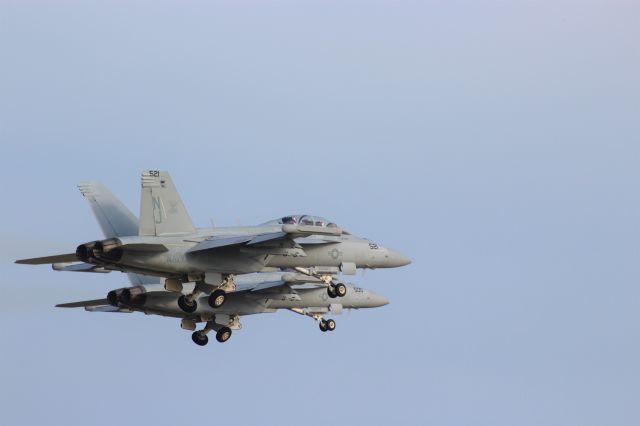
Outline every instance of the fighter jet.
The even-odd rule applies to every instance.
[[[206,295],[206,303],[210,308],[219,309],[223,306],[229,293],[238,291],[237,275],[288,270],[296,272],[281,277],[290,286],[311,283],[325,288],[329,298],[345,298],[349,288],[336,277],[339,273],[354,275],[357,268],[393,268],[409,264],[410,260],[402,254],[367,239],[353,235],[333,222],[318,216],[301,214],[283,216],[256,226],[195,228],[167,171],[150,170],[142,173],[141,186],[140,218],[137,227],[133,214],[120,216],[120,221],[99,221],[107,238],[82,244],[72,253],[15,261],[24,264],[53,264],[54,269],[89,272],[119,271],[133,274],[139,280],[140,275],[162,277],[166,291],[178,293],[177,304],[184,313],[195,314],[203,302],[201,295]],[[98,184],[86,183],[80,185],[80,190],[89,200],[97,217],[106,217],[114,204],[113,200],[101,204],[95,201],[105,195]],[[190,288],[186,294],[182,294],[185,288]]]
[[[177,305],[181,294],[166,291],[161,278],[131,273],[127,274],[132,286],[110,291],[105,298],[56,305],[63,308],[83,307],[89,312],[143,312],[147,314],[181,318],[181,328],[193,331],[192,340],[201,347],[208,343],[208,332],[216,331],[216,341],[225,342],[231,337],[232,331],[241,328],[240,317],[246,315],[275,312],[281,308],[316,319],[322,332],[336,330],[335,319],[325,319],[326,315],[340,314],[343,309],[373,308],[385,305],[389,302],[383,297],[359,287],[348,285],[348,292],[337,302],[328,295],[321,281],[310,276],[289,271],[279,271],[238,275],[236,279],[236,291],[230,294],[224,306],[214,309],[203,299],[197,305],[197,310],[187,314]],[[137,234],[139,226],[138,219],[103,185],[97,182],[86,182],[78,186],[89,203],[106,238],[117,238]],[[110,269],[84,263],[53,263],[53,269],[59,271],[109,273]],[[205,323],[204,328],[196,331],[197,323]],[[186,287],[195,285],[186,283]]]
[[[83,307],[90,312],[119,312],[123,313],[140,312],[147,314],[181,318],[181,328],[192,331],[192,341],[201,347],[208,343],[208,333],[212,330],[216,332],[216,340],[222,343],[230,339],[233,330],[241,329],[240,316],[275,312],[280,309],[287,309],[295,313],[308,316],[318,321],[320,330],[324,332],[336,330],[336,320],[323,318],[328,314],[340,314],[345,309],[373,308],[387,305],[388,301],[383,297],[359,287],[348,285],[349,291],[336,304],[328,295],[324,288],[311,285],[301,288],[292,288],[288,280],[286,271],[278,273],[259,273],[236,276],[236,291],[228,295],[225,305],[215,309],[202,300],[194,313],[185,313],[178,305],[179,296],[175,293],[167,292],[161,284],[148,284],[114,290],[108,293],[107,298],[56,305],[64,308]],[[199,322],[204,322],[205,326],[200,330],[195,331]]]

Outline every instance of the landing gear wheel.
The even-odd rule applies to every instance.
[[[330,319],[326,321],[326,327],[327,331],[331,331],[335,330],[336,326],[336,324],[334,320],[332,319]]]
[[[327,292],[330,298],[336,298],[337,296],[336,286],[334,284],[330,284],[327,288]]]
[[[214,291],[213,291],[209,297],[208,300],[209,305],[213,308],[218,308],[222,306],[225,302],[226,300],[226,293],[224,290],[218,289]]]
[[[193,342],[200,346],[205,346],[208,342],[208,336],[202,332],[201,331],[197,331],[193,333],[192,334],[192,338]]]
[[[340,283],[339,283],[335,285],[335,291],[338,297],[344,297],[347,293],[347,288],[344,284]]]
[[[323,319],[319,321],[319,327],[322,332],[326,332],[327,330],[327,322]]]
[[[190,313],[192,313],[196,311],[197,307],[197,303],[198,302],[194,301],[189,302],[186,297],[187,296],[183,295],[179,297],[178,302],[179,307],[185,312]]]
[[[216,334],[216,338],[218,342],[222,343],[226,342],[230,338],[232,334],[232,330],[228,327],[222,327],[222,328],[218,330]]]

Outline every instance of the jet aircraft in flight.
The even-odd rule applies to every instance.
[[[241,329],[240,316],[271,312],[284,309],[316,319],[322,331],[333,331],[336,327],[335,319],[325,319],[326,315],[340,314],[343,309],[372,308],[385,305],[389,302],[383,297],[365,289],[347,284],[348,291],[337,301],[330,297],[324,287],[325,283],[310,275],[290,271],[263,272],[238,275],[235,280],[236,285],[235,292],[228,294],[226,303],[214,309],[206,300],[196,303],[196,311],[186,313],[180,306],[179,301],[182,293],[166,291],[166,283],[161,284],[162,278],[128,273],[132,286],[110,291],[105,298],[61,304],[56,306],[66,308],[84,307],[89,312],[143,312],[147,314],[181,318],[181,328],[193,331],[192,340],[202,346],[207,344],[209,331],[215,331],[218,342],[225,342],[231,337],[232,331]],[[119,238],[137,234],[139,228],[138,219],[114,196],[101,184],[94,181],[80,184],[80,190],[88,201],[106,238]],[[111,268],[85,263],[58,263],[52,265],[54,270],[63,271],[103,273],[110,272]],[[204,328],[196,331],[197,323],[205,323]],[[185,288],[198,284],[185,284]],[[208,299],[204,295],[200,299]]]
[[[150,170],[143,172],[139,224],[131,213],[116,219],[107,220],[111,210],[121,208],[112,200],[102,203],[96,202],[95,188],[103,188],[92,183],[80,184],[80,190],[89,200],[107,238],[82,244],[72,253],[15,261],[22,264],[53,264],[54,269],[101,272],[118,271],[145,276],[163,277],[165,290],[179,294],[176,302],[184,313],[196,313],[203,293],[210,308],[220,309],[227,299],[227,295],[238,290],[237,276],[243,274],[287,270],[296,271],[297,275],[288,275],[291,285],[311,283],[325,287],[329,298],[344,298],[349,288],[336,277],[339,273],[354,275],[357,268],[393,268],[409,264],[410,260],[398,252],[367,239],[353,235],[329,220],[313,215],[288,215],[256,226],[195,228],[167,171]],[[191,289],[182,295],[185,288]]]

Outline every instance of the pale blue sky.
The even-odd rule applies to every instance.
[[[3,183],[0,261],[0,424],[52,423],[111,425],[118,421],[171,425],[179,423],[342,424],[529,425],[636,425],[640,423],[640,271],[638,267],[640,232],[640,7],[635,1],[275,1],[170,1],[48,2],[4,0],[0,5],[0,177]],[[195,222],[201,226],[257,223],[295,211],[328,216],[348,229],[408,254],[414,264],[397,270],[369,271],[354,282],[386,295],[393,303],[383,308],[338,316],[338,331],[323,335],[312,321],[286,312],[249,318],[228,343],[197,347],[176,320],[138,315],[113,315],[52,308],[57,303],[99,297],[126,283],[124,275],[67,274],[11,264],[17,258],[64,252],[101,234],[75,184],[86,179],[102,180],[137,213],[141,169],[169,169]]]

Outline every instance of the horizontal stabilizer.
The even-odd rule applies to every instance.
[[[95,299],[97,300],[92,300],[75,302],[60,304],[56,305],[56,307],[66,308],[89,307],[104,305],[105,305],[109,304],[107,299]]]
[[[15,263],[18,264],[27,264],[31,265],[48,264],[57,263],[76,262],[79,260],[75,252],[73,253],[50,256],[35,258],[16,260]]]

